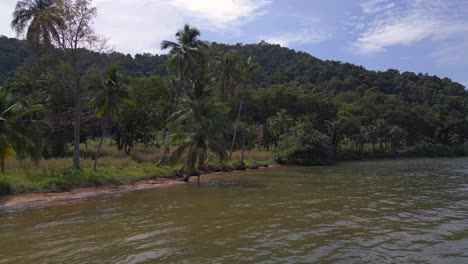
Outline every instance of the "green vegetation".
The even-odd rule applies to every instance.
[[[309,122],[301,122],[292,128],[289,133],[283,134],[280,138],[278,146],[275,151],[274,156],[275,160],[280,163],[304,165],[331,165],[334,161],[334,154],[331,145],[327,136],[314,129],[313,125]]]
[[[468,93],[463,86],[446,78],[393,70],[375,72],[347,63],[320,60],[310,55],[263,42],[249,45],[227,45],[203,41],[199,30],[187,25],[175,34],[175,41],[163,41],[161,47],[169,51],[168,55],[137,54],[133,57],[115,52],[107,52],[105,39],[94,32],[93,21],[98,12],[90,0],[21,0],[13,15],[12,27],[20,36],[26,32],[24,41],[0,37],[0,82],[2,86],[0,147],[3,162],[4,175],[0,177],[0,188],[3,193],[52,190],[66,186],[83,186],[125,182],[152,177],[182,176],[187,182],[192,175],[222,167],[243,169],[255,163],[270,163],[272,151],[279,163],[310,165],[331,163],[336,160],[407,155],[418,156],[442,156],[467,155],[468,121]],[[31,160],[39,162],[35,170],[22,170],[10,166],[13,157],[25,164]],[[52,161],[69,164],[52,170],[44,169]],[[263,159],[248,156],[254,149],[256,153],[269,153],[270,157]],[[86,146],[99,142],[91,151]],[[107,148],[113,149],[112,155],[104,153]]]
[[[92,187],[127,184],[147,180],[155,180],[164,178],[173,179],[184,175],[179,172],[182,164],[178,162],[171,165],[158,167],[155,161],[161,159],[163,150],[157,151],[146,149],[140,145],[136,146],[130,155],[118,150],[107,141],[102,148],[101,152],[100,165],[97,170],[93,170],[94,162],[93,158],[98,146],[98,142],[92,142],[88,146],[82,145],[82,170],[77,170],[71,166],[72,149],[70,149],[68,158],[53,158],[41,161],[38,167],[34,161],[9,159],[6,164],[9,169],[5,175],[0,177],[0,195],[36,192],[57,192],[66,191],[78,187]],[[216,159],[210,160],[206,165],[203,172],[231,171],[239,168],[240,152],[234,152],[232,160],[220,162]],[[256,168],[272,163],[272,153],[265,151],[246,151],[245,156],[245,163],[247,167]]]

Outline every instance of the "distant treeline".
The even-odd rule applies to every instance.
[[[361,66],[334,61],[323,61],[305,53],[262,42],[258,44],[241,45],[230,45],[211,43],[207,53],[208,60],[213,60],[233,51],[245,60],[249,58],[260,66],[250,77],[240,120],[252,128],[247,143],[248,147],[268,148],[277,146],[283,134],[299,122],[311,123],[318,132],[327,136],[334,152],[396,151],[421,144],[445,147],[462,153],[467,150],[468,126],[468,94],[464,86],[449,79],[391,69],[383,72],[370,71]],[[155,138],[154,134],[167,126],[165,121],[171,113],[175,95],[168,73],[168,55],[138,54],[134,56],[114,52],[107,54],[97,54],[101,72],[113,65],[119,68],[121,74],[135,90],[148,92],[150,96],[140,95],[140,104],[145,104],[147,108],[131,113],[124,114],[120,124],[112,127],[112,133],[118,142],[131,133],[131,141],[148,142]],[[38,83],[27,85],[27,74],[40,74],[29,59],[33,54],[22,41],[0,36],[0,81],[5,87],[22,85],[25,94],[37,89]],[[53,130],[53,141],[61,146],[71,142],[70,124],[63,124]],[[99,134],[98,123],[91,118],[85,120],[84,139]],[[62,93],[63,98],[55,102],[65,108],[73,103]],[[229,114],[235,121],[237,103],[227,104],[233,109]],[[61,151],[49,151],[49,156],[63,155],[63,147]],[[153,102],[162,105],[157,111],[150,107]],[[207,72],[214,72],[213,64],[207,63]],[[66,112],[57,111],[57,115],[66,115]],[[147,124],[148,120],[153,120],[153,124]],[[241,144],[237,136],[237,147]]]

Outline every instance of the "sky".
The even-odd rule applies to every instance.
[[[221,43],[257,43],[262,40],[305,52],[324,60],[334,60],[361,65],[371,70],[397,69],[401,71],[412,71],[447,77],[468,87],[468,0],[94,0],[93,4],[98,8],[98,15],[95,21],[96,32],[108,38],[114,50],[132,54],[148,52],[153,53],[164,53],[160,48],[161,40],[173,40],[175,32],[187,23],[200,29],[204,40]],[[9,26],[16,0],[0,0],[0,35],[15,37]]]

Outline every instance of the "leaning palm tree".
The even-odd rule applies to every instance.
[[[30,156],[34,159],[36,159],[42,145],[40,140],[41,138],[38,134],[38,128],[34,125],[35,121],[27,118],[27,117],[43,108],[39,105],[28,105],[12,95],[10,89],[0,88],[0,167],[3,174],[5,173],[5,163],[6,159],[16,154],[18,158]]]
[[[127,87],[119,73],[117,67],[112,67],[108,70],[106,83],[101,88],[94,99],[90,103],[94,109],[98,118],[101,118],[103,123],[102,133],[95,156],[93,168],[95,171],[104,139],[107,135],[111,123],[117,120],[120,108],[124,103],[131,104],[133,103],[129,96]]]
[[[15,10],[13,13],[13,19],[11,23],[11,26],[18,36],[20,36],[26,33],[26,38],[31,45],[36,48],[42,45],[50,45],[52,42],[53,36],[57,34],[56,26],[60,21],[60,0],[21,0],[17,2]]]
[[[190,177],[194,175],[199,175],[199,170],[203,169],[211,154],[216,156],[221,160],[225,159],[227,154],[223,146],[223,141],[225,134],[229,128],[229,122],[226,116],[228,109],[222,104],[214,101],[208,97],[183,99],[184,108],[173,114],[172,118],[175,124],[178,125],[182,132],[175,134],[171,139],[170,143],[178,148],[172,154],[172,161],[183,159],[185,175],[183,181],[189,181]]]

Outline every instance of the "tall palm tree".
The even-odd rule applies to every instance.
[[[192,77],[196,68],[204,63],[205,57],[204,51],[209,45],[205,42],[199,39],[200,33],[198,29],[186,24],[183,29],[178,31],[175,35],[177,40],[176,42],[166,40],[162,41],[161,46],[162,50],[170,49],[168,60],[168,68],[180,78],[185,79]]]
[[[229,157],[231,158],[233,152],[237,134],[238,126],[241,115],[243,108],[244,103],[245,95],[249,87],[251,78],[254,73],[260,68],[259,64],[253,63],[250,57],[246,61],[242,61],[240,65],[240,83],[235,91],[237,95],[233,98],[240,98],[239,107],[236,120],[234,127],[234,131],[233,138],[231,146],[230,155]]]
[[[107,71],[107,79],[105,83],[101,88],[94,99],[90,103],[94,109],[98,118],[102,118],[103,124],[102,133],[96,153],[94,161],[93,169],[96,170],[97,164],[104,139],[107,135],[111,123],[117,120],[120,108],[124,103],[131,104],[133,103],[129,96],[127,87],[119,73],[118,68],[113,66]]]
[[[270,128],[272,132],[273,136],[275,136],[275,145],[277,145],[278,138],[285,133],[286,133],[289,128],[293,126],[294,122],[293,118],[286,113],[288,112],[284,109],[282,109],[276,113],[276,115],[270,117],[267,121]]]
[[[220,58],[216,63],[216,77],[217,85],[216,90],[217,96],[222,102],[229,103],[233,101],[236,91],[238,88],[242,77],[241,60],[238,54],[234,51],[230,51]]]
[[[182,132],[174,135],[171,139],[171,144],[178,148],[172,153],[172,160],[184,158],[184,169],[186,174],[183,180],[188,182],[192,175],[199,175],[199,170],[203,169],[211,154],[215,155],[221,160],[225,159],[227,155],[223,146],[223,140],[225,134],[229,128],[229,122],[226,116],[228,109],[222,104],[214,101],[208,97],[201,97],[203,98],[189,99],[182,100],[184,105],[183,109],[173,114],[172,118],[175,124],[181,126]]]
[[[53,36],[57,34],[56,26],[60,21],[60,0],[21,0],[17,2],[15,10],[12,15],[13,19],[11,23],[11,26],[18,36],[23,35],[26,31],[26,38],[33,47],[38,47],[42,45],[51,45]]]
[[[0,87],[0,167],[3,174],[5,173],[5,160],[15,154],[19,157],[24,157],[28,155],[37,158],[35,154],[41,152],[36,149],[43,147],[40,143],[41,136],[37,135],[38,131],[37,127],[33,126],[34,122],[26,117],[42,109],[42,106],[38,105],[28,105],[17,98],[13,97],[10,90]]]
[[[177,80],[178,84],[174,83],[175,93],[174,112],[177,112],[180,97],[181,87],[188,83],[193,82],[195,77],[195,70],[198,68],[204,68],[205,60],[205,50],[209,47],[208,43],[199,39],[201,34],[198,29],[186,24],[182,30],[180,30],[175,34],[176,42],[166,40],[162,41],[161,46],[162,50],[170,49],[167,66],[170,71],[175,76],[172,78]],[[167,159],[169,152],[169,146],[166,144],[162,160],[158,165],[158,166],[162,165]]]

